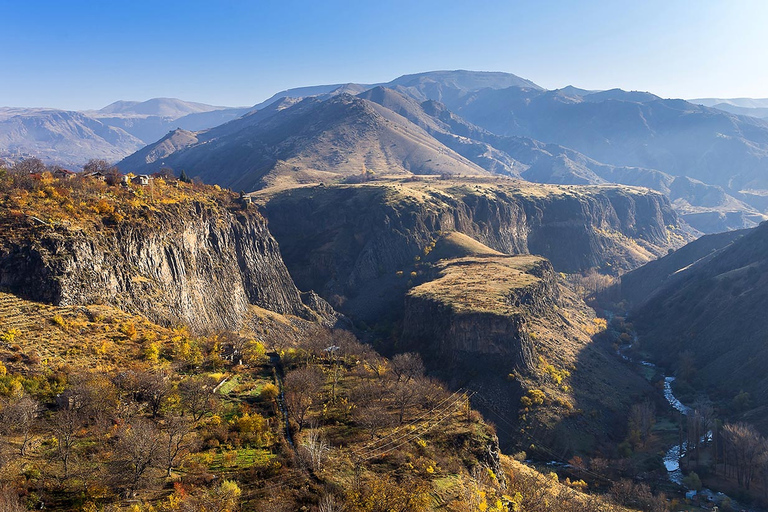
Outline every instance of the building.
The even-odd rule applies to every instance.
[[[132,178],[131,182],[134,184],[142,186],[147,186],[150,184],[150,180],[151,178],[147,175],[140,175],[133,178]]]
[[[65,180],[71,179],[75,177],[78,173],[65,169],[55,169],[52,174],[55,178]]]

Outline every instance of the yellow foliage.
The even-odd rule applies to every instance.
[[[157,363],[159,358],[160,352],[159,347],[157,343],[148,343],[144,349],[144,358],[148,361],[153,363]]]
[[[0,334],[0,341],[10,344],[14,342],[17,337],[21,335],[21,331],[17,328],[13,328]]]
[[[7,369],[4,364],[0,360],[0,377],[6,376],[7,374]]]

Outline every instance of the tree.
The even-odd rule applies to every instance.
[[[105,160],[101,159],[90,159],[83,167],[83,172],[88,174],[96,172],[100,172],[104,174],[112,173],[117,171],[117,168],[113,166]]]
[[[164,371],[160,370],[151,370],[134,372],[128,382],[135,399],[146,404],[149,408],[153,418],[157,418],[160,411],[170,394],[171,388],[168,382],[168,377]]]
[[[629,437],[634,446],[643,446],[650,436],[655,422],[655,406],[647,400],[639,404],[635,404],[631,407],[628,422]]]
[[[191,181],[184,170],[181,170],[179,178],[179,182],[180,181],[184,183],[190,183]]]
[[[20,161],[15,164],[12,169],[13,172],[19,174],[41,174],[47,171],[48,169],[44,163],[40,159],[36,158],[29,158]]]
[[[171,477],[173,468],[176,468],[186,455],[192,450],[194,433],[192,430],[192,424],[186,418],[178,416],[172,416],[166,420],[161,434],[158,452],[158,461],[162,464],[162,468],[166,471],[166,476]]]
[[[391,368],[396,377],[398,382],[402,380],[406,382],[424,375],[425,371],[424,365],[420,356],[415,353],[402,353],[394,356],[391,361]]]
[[[394,403],[398,409],[398,419],[399,425],[403,423],[407,409],[417,401],[421,393],[420,384],[420,378],[411,382],[396,382],[393,388],[392,395]]]
[[[5,406],[0,414],[0,428],[4,434],[20,436],[22,440],[19,449],[20,456],[25,456],[39,412],[40,407],[37,401],[27,395],[23,395]]]
[[[723,428],[723,436],[726,444],[726,448],[736,466],[738,484],[748,490],[755,473],[761,464],[766,448],[766,441],[752,426],[745,423],[737,423],[735,424],[725,424]]]
[[[301,431],[305,423],[306,416],[310,408],[318,401],[320,392],[324,383],[324,378],[322,372],[315,367],[306,367],[293,371],[287,374],[284,380],[285,392],[285,405],[289,416],[297,423],[299,431]]]
[[[131,491],[138,489],[141,480],[147,471],[157,459],[160,442],[160,434],[155,424],[150,421],[139,418],[122,430],[118,444],[118,454],[123,457],[120,461],[121,473]]]
[[[368,402],[357,406],[353,409],[352,416],[355,423],[364,429],[369,433],[372,441],[378,435],[380,431],[394,424],[394,418],[388,414],[382,403],[378,402]]]
[[[179,395],[181,399],[182,407],[192,415],[192,419],[196,422],[200,420],[205,414],[214,410],[217,404],[216,398],[213,392],[217,384],[216,380],[207,376],[198,375],[187,378],[180,382],[178,386]]]
[[[74,409],[63,408],[54,413],[51,419],[51,432],[56,442],[53,457],[62,463],[62,481],[69,478],[71,466],[75,453],[74,449],[77,440],[76,435],[83,423],[82,418],[78,411]]]
[[[329,445],[322,435],[318,428],[310,428],[300,442],[300,447],[301,451],[308,459],[313,470],[316,471],[320,469],[330,449]]]

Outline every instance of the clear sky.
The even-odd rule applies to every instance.
[[[141,100],[163,96],[220,105],[242,106],[256,104],[279,90],[306,85],[353,82],[368,83],[388,81],[402,74],[441,69],[463,69],[511,72],[551,89],[571,84],[588,89],[619,88],[650,91],[665,97],[768,97],[768,0],[549,0],[527,1],[505,0],[364,0],[352,1],[238,0],[181,1],[173,0],[0,0],[0,106],[43,106],[73,109],[100,108],[118,99]]]

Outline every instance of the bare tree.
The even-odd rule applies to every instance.
[[[123,474],[132,492],[138,489],[141,479],[156,460],[158,455],[158,449],[160,445],[160,434],[154,423],[142,419],[138,419],[125,428],[121,434],[118,445],[118,452],[122,458]]]
[[[189,377],[179,382],[178,389],[183,408],[190,413],[195,422],[199,421],[205,414],[214,410],[217,404],[216,398],[213,392],[217,384],[216,380],[210,377],[201,375]]]
[[[318,512],[344,512],[346,508],[343,503],[337,502],[333,495],[327,493],[320,501],[318,505]]]
[[[166,420],[161,434],[158,451],[158,459],[166,473],[167,478],[172,475],[172,470],[177,467],[186,455],[190,453],[194,444],[193,440],[194,436],[192,429],[192,424],[186,418],[178,416],[172,416]]]
[[[305,423],[307,413],[312,406],[318,402],[320,393],[324,382],[324,377],[321,371],[315,367],[305,367],[291,372],[287,374],[284,380],[285,392],[285,406],[290,417],[296,421],[299,431],[301,431]]]
[[[54,458],[62,463],[62,481],[69,478],[72,463],[75,456],[75,446],[77,439],[76,434],[83,424],[82,418],[80,414],[76,409],[61,409],[52,415],[50,428],[52,434],[56,441],[55,449],[53,453]]]
[[[413,379],[423,376],[425,372],[424,364],[420,356],[415,353],[402,353],[394,356],[391,361],[391,368],[396,377],[398,382],[403,381],[408,382]]]
[[[407,409],[416,403],[421,393],[420,386],[420,379],[417,379],[411,382],[399,381],[395,383],[392,393],[393,400],[398,409],[398,419],[399,425],[403,423]]]
[[[39,414],[40,407],[37,401],[25,394],[16,400],[9,403],[3,408],[0,414],[0,430],[2,433],[20,436],[22,440],[19,449],[20,456],[25,456],[27,448],[31,439],[33,430]]]
[[[379,402],[369,402],[358,406],[353,410],[352,415],[353,420],[370,434],[372,440],[384,429],[391,426],[395,423],[394,419],[386,410],[383,404]]]
[[[105,174],[117,171],[117,168],[113,166],[105,160],[101,159],[90,159],[83,167],[83,172],[86,173],[100,172]]]
[[[47,166],[41,160],[37,158],[30,158],[19,161],[15,164],[12,169],[13,173],[24,174],[40,174],[48,170]]]
[[[757,470],[761,464],[766,448],[766,441],[752,426],[745,423],[738,423],[736,424],[726,424],[723,428],[723,436],[725,440],[727,449],[736,466],[737,478],[738,484],[748,490],[752,480]]]
[[[320,469],[328,454],[330,447],[318,428],[310,428],[303,437],[300,443],[300,447],[302,451],[307,457],[313,470],[316,471]]]

